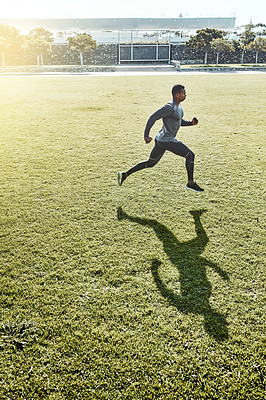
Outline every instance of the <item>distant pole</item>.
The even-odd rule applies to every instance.
[[[171,61],[171,31],[169,31],[169,41],[168,39],[169,45],[169,47],[168,60],[169,65]]]
[[[157,31],[157,38],[156,53],[156,61],[158,61],[159,57],[159,31]]]
[[[131,29],[131,61],[133,61],[133,32]]]
[[[120,56],[121,58],[120,51],[120,31],[118,31],[118,63],[120,66]]]

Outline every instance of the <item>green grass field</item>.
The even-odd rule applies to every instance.
[[[0,399],[39,399],[168,400],[235,399],[259,400],[264,398],[265,314],[264,252],[265,216],[265,106],[266,81],[264,74],[178,75],[166,76],[70,76],[0,77],[1,141],[0,205],[1,225],[0,285],[1,311],[0,340]],[[143,132],[148,116],[171,99],[171,86],[176,83],[185,84],[188,97],[183,104],[185,120],[197,115],[200,125],[180,128],[179,138],[195,152],[195,178],[206,190],[202,195],[185,190],[186,174],[183,159],[167,153],[156,167],[131,175],[121,188],[117,184],[117,171],[127,169],[148,156],[153,144],[144,145]],[[159,121],[152,130],[153,137],[161,125]]]

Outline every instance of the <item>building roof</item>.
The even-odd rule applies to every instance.
[[[37,27],[41,27],[53,31],[91,31],[112,31],[135,30],[195,30],[203,28],[211,28],[227,30],[233,29],[235,25],[235,17],[219,18],[186,18],[181,17],[177,18],[105,18],[73,19],[0,19],[0,24],[4,24],[16,27],[18,30],[28,31]]]

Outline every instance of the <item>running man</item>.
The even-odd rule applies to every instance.
[[[198,192],[204,191],[205,190],[198,186],[193,177],[194,167],[194,161],[195,155],[186,145],[176,139],[176,136],[180,126],[192,126],[198,123],[196,116],[190,121],[183,120],[183,110],[180,103],[186,99],[186,91],[184,85],[173,85],[172,92],[173,99],[168,103],[151,115],[148,119],[144,133],[144,139],[147,144],[154,140],[149,135],[152,127],[158,119],[163,119],[163,125],[161,129],[155,136],[155,143],[148,160],[139,163],[127,171],[118,173],[118,182],[120,186],[129,175],[145,168],[149,168],[155,166],[167,150],[186,159],[185,163],[188,177],[188,181],[185,187],[188,189]]]

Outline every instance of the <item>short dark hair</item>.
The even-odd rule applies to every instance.
[[[177,93],[179,93],[184,89],[186,88],[182,85],[178,84],[177,84],[173,86],[172,90],[172,94],[173,96]]]

